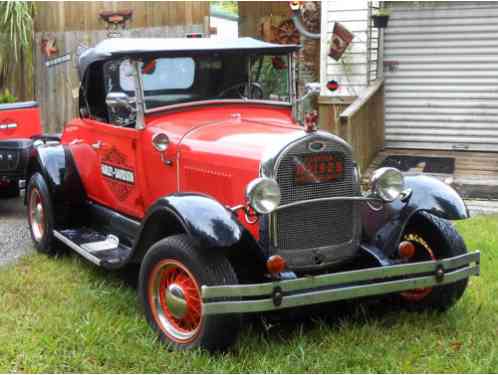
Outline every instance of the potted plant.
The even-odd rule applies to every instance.
[[[387,9],[383,8],[380,8],[372,17],[374,25],[374,27],[381,29],[386,28],[387,26],[390,13]]]

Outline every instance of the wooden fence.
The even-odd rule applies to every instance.
[[[65,32],[51,32],[50,35],[56,38],[59,52],[57,58],[61,59],[59,64],[52,65],[54,56],[46,66],[48,61],[39,48],[35,50],[36,97],[40,104],[42,125],[45,132],[60,132],[67,121],[78,115],[78,105],[79,81],[76,67],[78,57],[77,52],[80,45],[93,46],[100,41],[107,38],[107,30],[86,32],[75,31]],[[140,29],[125,30],[121,32],[122,37],[181,37],[190,32],[205,32],[206,28],[205,24],[180,26],[168,26]],[[36,33],[36,44],[40,45],[45,33]]]
[[[99,14],[103,11],[114,10],[133,10],[133,16],[129,25],[130,29],[153,27],[202,24],[205,17],[209,15],[209,2],[193,1],[159,1],[155,2],[141,1],[72,1],[41,1],[35,3],[36,10],[35,27],[35,32],[90,31],[106,29],[106,24],[100,19]]]

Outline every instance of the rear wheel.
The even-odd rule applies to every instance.
[[[423,212],[418,214],[417,218],[408,226],[402,240],[412,242],[415,247],[415,253],[407,262],[416,262],[448,258],[468,253],[463,240],[450,222],[427,213]],[[435,310],[442,311],[446,310],[455,304],[462,296],[467,286],[468,278],[454,283],[430,288],[425,288],[417,289],[400,293],[400,298],[403,304],[411,309],[420,310]]]
[[[201,285],[225,285],[238,283],[236,275],[227,259],[220,254],[203,254],[187,235],[178,235],[161,240],[153,245],[144,258],[140,271],[139,282],[139,289],[140,299],[144,307],[147,319],[152,328],[158,333],[161,340],[169,346],[175,349],[189,349],[199,347],[212,351],[227,349],[237,339],[240,326],[240,315],[204,315],[202,310]]]
[[[31,236],[37,250],[40,252],[52,255],[56,253],[54,242],[53,232],[54,218],[52,204],[47,185],[43,177],[40,173],[36,173],[30,178],[27,189],[27,212],[28,220]]]

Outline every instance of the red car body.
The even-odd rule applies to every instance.
[[[424,176],[403,177],[397,169],[381,168],[373,174],[371,191],[362,192],[351,146],[335,135],[299,124],[297,107],[318,85],[308,85],[308,94],[298,99],[294,91],[293,54],[300,46],[271,44],[247,38],[230,41],[191,39],[116,39],[104,41],[80,56],[80,117],[66,123],[60,144],[45,144],[34,148],[28,164],[27,211],[32,238],[39,252],[56,254],[55,240],[63,243],[94,264],[109,270],[140,263],[139,293],[148,322],[166,344],[182,349],[200,347],[215,351],[232,345],[240,328],[240,314],[283,310],[359,297],[397,293],[403,301],[430,308],[446,309],[462,296],[469,277],[479,273],[479,252],[467,253],[464,242],[447,220],[466,219],[469,213],[457,192],[438,180]],[[285,66],[288,75],[276,83],[264,84],[280,74]],[[273,67],[269,54],[288,61]]]
[[[244,105],[236,104],[217,106],[212,105],[196,107],[184,111],[158,114],[146,117],[146,128],[142,132],[85,119],[78,119],[67,123],[61,142],[67,144],[73,156],[89,198],[107,207],[114,207],[124,214],[142,220],[151,205],[159,198],[177,192],[202,192],[211,196],[227,207],[232,207],[246,203],[245,186],[259,175],[260,162],[270,148],[285,144],[289,138],[303,133],[303,128],[294,122],[289,108],[281,108],[264,105]],[[136,186],[123,194],[127,184],[113,181],[100,173],[102,159],[116,167],[134,171]],[[152,145],[152,137],[159,132],[166,134],[171,141],[164,157],[172,162],[166,166]],[[243,213],[239,212],[240,220],[255,237],[259,239],[259,223],[249,224],[243,217]],[[90,146],[102,141],[102,148],[97,151]],[[123,156],[114,158],[113,154]]]
[[[30,139],[34,136],[41,135],[42,131],[39,108],[37,102],[19,102],[21,103],[4,104],[0,105],[0,141],[15,139]]]
[[[33,143],[33,137],[41,135],[42,131],[38,104],[35,102],[22,102],[20,103],[4,104],[0,105],[0,188],[3,194],[1,195],[17,195],[19,180],[23,180],[25,176],[29,152]]]

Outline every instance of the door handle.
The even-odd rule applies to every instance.
[[[106,143],[100,140],[99,139],[96,143],[92,144],[91,145],[92,148],[96,150],[104,149],[108,148],[109,145]]]
[[[75,139],[73,140],[68,144],[73,145],[84,143],[83,142],[83,140],[79,139]]]

